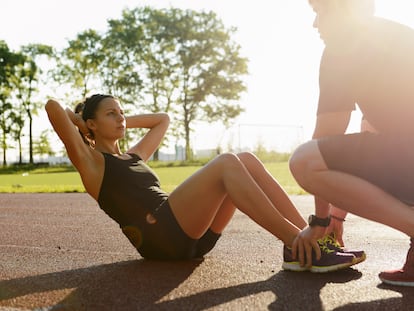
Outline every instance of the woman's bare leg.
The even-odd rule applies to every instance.
[[[266,169],[261,161],[252,153],[241,153],[237,155],[246,168],[258,185],[261,188],[281,214],[299,228],[304,228],[307,224],[290,199],[287,194],[272,175]],[[229,222],[234,214],[236,208],[230,198],[226,197],[218,211],[214,220],[210,228],[213,231],[217,233],[221,233]]]
[[[222,233],[225,228],[232,218],[235,212],[236,208],[232,201],[231,200],[228,196],[226,196],[218,210],[211,224],[210,229],[211,230],[216,233]]]
[[[271,174],[267,170],[259,159],[253,153],[242,153],[237,155],[241,160],[258,185],[281,214],[296,226],[302,229],[306,227],[307,223],[297,209],[285,191]]]
[[[222,154],[208,164],[189,178],[172,192],[169,199],[172,210],[183,230],[192,238],[199,238],[213,223],[223,203],[227,196],[234,204],[239,209],[264,228],[279,238],[287,245],[291,245],[300,228],[289,221],[278,211],[264,191],[260,187],[239,157],[233,154]]]

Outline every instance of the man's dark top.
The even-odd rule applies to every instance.
[[[103,153],[105,160],[105,170],[98,200],[99,205],[105,212],[121,226],[129,225],[133,222],[139,222],[145,219],[147,213],[153,212],[168,198],[168,194],[164,191],[160,189],[160,183],[155,173],[135,154],[130,154],[131,159],[124,160],[109,154]]]
[[[367,26],[338,44],[327,45],[322,57],[320,69],[320,94],[318,110],[318,115],[323,113],[353,111],[357,103],[366,119],[380,132],[386,134],[408,135],[412,136],[414,132],[414,30],[406,26],[390,21],[379,18],[373,17]]]

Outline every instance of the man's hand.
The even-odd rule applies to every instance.
[[[326,228],[317,226],[313,227],[308,226],[300,232],[293,242],[292,247],[292,255],[294,259],[298,259],[302,267],[305,266],[309,269],[312,265],[312,250],[314,250],[316,254],[316,259],[320,260],[321,252],[317,240],[324,236]]]
[[[331,222],[326,231],[326,234],[330,234],[333,233],[334,235],[334,237],[341,246],[342,247],[344,247],[343,234],[344,229],[343,228],[343,221],[335,219],[336,218],[331,218]]]
[[[343,222],[344,222],[347,215],[347,212],[331,204],[329,204],[330,208],[331,218],[331,222],[325,233],[325,234],[329,234],[334,233],[335,238],[341,246],[342,247],[344,247],[343,234],[344,229],[343,228]]]

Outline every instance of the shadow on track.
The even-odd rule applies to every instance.
[[[10,280],[0,281],[0,301],[2,306],[9,305],[14,298],[32,294],[39,294],[55,290],[73,288],[74,290],[62,300],[51,306],[37,306],[49,310],[191,310],[202,310],[221,305],[236,299],[253,295],[263,292],[273,292],[276,300],[268,306],[268,310],[309,310],[309,305],[314,310],[323,310],[320,294],[321,289],[328,283],[345,283],[360,278],[362,273],[353,269],[343,270],[335,273],[325,274],[299,273],[280,271],[267,280],[208,290],[184,296],[178,290],[176,298],[169,296],[167,300],[162,298],[178,288],[184,282],[203,261],[167,262],[149,261],[141,259],[102,265]]]

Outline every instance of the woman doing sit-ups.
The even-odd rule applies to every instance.
[[[45,106],[50,121],[66,148],[69,158],[80,174],[85,189],[108,215],[119,224],[123,232],[143,257],[148,259],[179,260],[201,257],[212,249],[237,208],[285,244],[285,252],[290,252],[289,248],[302,228],[306,227],[306,223],[285,192],[254,155],[246,152],[237,154],[227,153],[218,156],[181,184],[169,194],[162,190],[157,176],[146,164],[160,144],[169,125],[169,116],[164,113],[156,113],[125,116],[118,99],[110,95],[97,94],[88,98],[76,109],[77,113],[63,108],[56,100],[49,100]],[[147,130],[141,139],[126,152],[120,150],[118,140],[124,137],[126,129],[143,128]],[[348,266],[354,263],[354,255],[334,253],[334,264],[329,264],[324,271],[329,271]],[[297,260],[287,259],[292,254],[285,254],[285,268],[292,270],[312,270],[313,266],[301,267]],[[323,252],[322,256],[316,251],[312,264],[317,267],[318,260],[325,260],[328,255]]]

